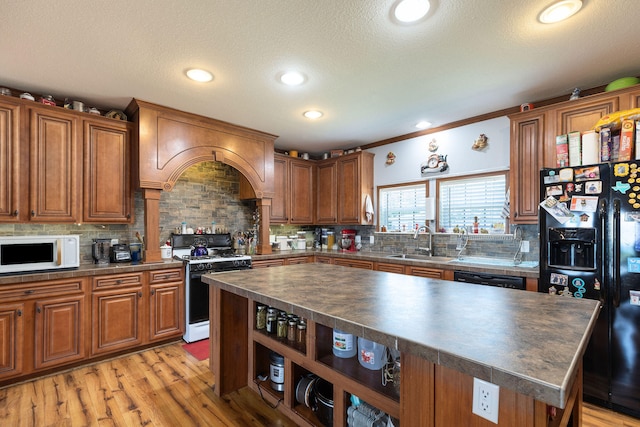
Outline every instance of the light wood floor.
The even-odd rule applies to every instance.
[[[260,400],[256,394],[246,388],[219,399],[211,390],[215,380],[208,368],[208,360],[199,361],[184,351],[180,342],[122,357],[40,379],[0,389],[0,426],[22,427],[61,426],[181,426],[292,426],[296,425]],[[586,404],[583,417],[583,427],[640,427],[640,421]]]

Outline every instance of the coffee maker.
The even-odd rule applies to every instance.
[[[92,256],[94,260],[94,263],[100,266],[104,266],[109,264],[110,258],[111,239],[94,239],[92,245]]]

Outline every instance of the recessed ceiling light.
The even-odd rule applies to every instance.
[[[417,21],[424,17],[428,12],[430,8],[430,4],[429,0],[400,0],[395,6],[394,11],[394,15],[397,20],[404,23],[409,23]]]
[[[562,0],[551,5],[541,12],[538,20],[543,23],[556,23],[566,19],[577,13],[582,7],[582,0]]]
[[[186,76],[195,81],[202,82],[208,82],[212,80],[213,78],[213,74],[208,71],[201,69],[190,69],[186,71]]]
[[[432,126],[432,123],[428,121],[424,121],[424,120],[419,122],[414,126],[419,129],[424,129],[428,128]]]
[[[309,119],[317,119],[323,116],[323,114],[321,111],[315,110],[310,110],[303,113],[304,117],[305,117]]]
[[[305,82],[306,78],[302,73],[295,71],[289,71],[284,73],[280,77],[280,81],[285,84],[291,86],[296,86],[301,84]]]

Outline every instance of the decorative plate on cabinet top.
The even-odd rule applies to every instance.
[[[122,111],[118,110],[112,110],[105,114],[105,117],[121,120],[125,121],[127,120],[127,116]]]

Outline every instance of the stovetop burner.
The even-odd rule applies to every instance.
[[[246,255],[232,254],[222,254],[199,256],[193,256],[186,254],[188,255],[174,255],[174,259],[179,260],[186,261],[190,263],[207,262],[219,262],[231,260],[247,260],[252,258]]]

